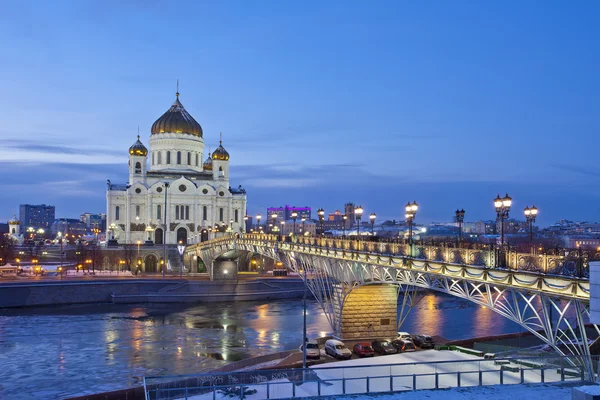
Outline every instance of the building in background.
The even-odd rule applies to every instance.
[[[292,219],[292,213],[295,212],[298,214],[297,220],[301,220],[303,217],[307,220],[311,219],[311,207],[297,207],[287,205],[283,207],[271,207],[267,208],[267,212],[266,217],[272,222],[272,215],[275,214],[277,215],[277,222],[284,220],[285,221]]]
[[[33,228],[36,230],[40,229],[49,230],[55,220],[55,206],[45,205],[46,204],[39,205],[21,204],[19,210],[19,220],[20,220],[22,229]]]
[[[93,229],[100,229],[103,233],[106,229],[106,214],[100,213],[84,213],[80,215],[80,219],[86,226],[89,232]]]
[[[299,236],[305,235],[312,236],[316,236],[316,231],[317,223],[312,220],[306,220],[303,225],[300,220],[296,220],[295,227],[294,231],[294,220],[288,220],[283,227],[283,235],[289,235],[293,233]]]
[[[85,235],[88,229],[84,222],[80,221],[82,220],[67,218],[61,218],[55,220],[51,226],[51,231],[53,236],[55,236],[60,232],[64,236],[68,235],[77,238]]]

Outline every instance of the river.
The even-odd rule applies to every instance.
[[[279,351],[298,348],[302,337],[302,300],[280,300],[260,302],[210,303],[192,306],[172,305],[140,305],[136,306],[101,304],[0,310],[0,399],[52,399],[113,390],[140,385],[143,376],[198,373],[217,368],[229,362]],[[428,292],[413,310],[401,329],[412,333],[420,332],[438,335],[450,339],[458,339],[522,331],[520,327],[488,309],[454,297]],[[309,300],[307,322],[309,337],[326,336],[330,331],[326,317],[316,302]]]

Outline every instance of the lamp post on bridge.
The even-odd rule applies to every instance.
[[[343,232],[343,238],[345,238],[346,223],[347,219],[348,218],[346,214],[343,214],[342,217],[343,226],[342,224]]]
[[[406,215],[405,213],[406,220],[409,226],[409,239],[410,255],[412,258],[413,252],[413,223],[418,209],[418,205],[415,200],[413,203],[408,202],[405,207]]]
[[[244,217],[244,232],[246,232],[247,226],[247,222],[249,218],[247,214],[247,210],[246,213]]]
[[[360,223],[362,215],[364,211],[364,210],[361,205],[354,209],[355,215],[355,217],[357,221],[357,232],[358,240],[360,240]]]
[[[462,240],[462,225],[464,221],[465,210],[464,209],[458,210],[458,208],[455,212],[456,217],[456,221],[458,224],[458,242],[460,246],[460,244]]]
[[[374,224],[376,219],[376,215],[375,213],[371,213],[369,217],[371,222],[371,234],[374,235]]]
[[[304,217],[302,218],[301,219],[301,224],[302,222],[301,228],[301,232],[303,237],[305,234],[305,224],[306,218]]]
[[[530,208],[527,206],[525,207],[524,212],[529,229],[529,238],[531,250],[533,253],[533,223],[535,222],[537,214],[538,214],[538,210],[534,205]]]
[[[257,230],[259,230],[260,225],[260,221],[262,217],[261,214],[257,214],[256,218],[257,220]]]
[[[270,232],[271,234],[275,229],[278,216],[278,214],[274,213],[271,216],[272,222]]]
[[[501,261],[502,267],[505,267],[505,256],[504,241],[504,221],[508,219],[509,213],[512,203],[512,198],[506,194],[504,198],[500,198],[499,193],[494,200],[494,205],[496,210],[497,216],[497,220],[499,220],[501,224],[501,250],[502,254]]]
[[[284,237],[285,235],[284,230],[285,222],[283,219],[281,222],[280,220],[281,230],[281,237],[282,242],[284,241]]]
[[[291,217],[293,221],[293,227],[292,236],[295,236],[296,234],[295,225],[296,227],[296,220],[298,216],[298,213],[295,211],[294,211],[291,213]]]
[[[320,233],[322,237],[324,235],[323,226],[325,212],[324,209],[320,208],[317,212],[320,224]]]

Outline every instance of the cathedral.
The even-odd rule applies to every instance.
[[[107,239],[114,244],[161,244],[194,243],[207,240],[225,232],[243,232],[246,209],[246,191],[240,186],[233,189],[230,185],[229,167],[230,157],[221,140],[218,147],[204,159],[205,144],[201,125],[186,111],[176,92],[176,99],[170,108],[152,125],[148,148],[143,144],[138,134],[137,140],[129,149],[129,179],[127,184],[118,184],[108,181],[107,198]]]

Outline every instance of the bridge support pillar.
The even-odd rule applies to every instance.
[[[212,280],[229,280],[238,278],[238,265],[237,260],[217,260],[219,259],[213,261],[212,272]]]
[[[397,333],[396,330],[397,324],[396,320],[397,316],[397,287],[393,285],[381,284],[383,285],[366,285],[355,288],[347,295],[342,308],[341,329],[339,336],[341,340],[373,339],[380,338],[395,338]]]

